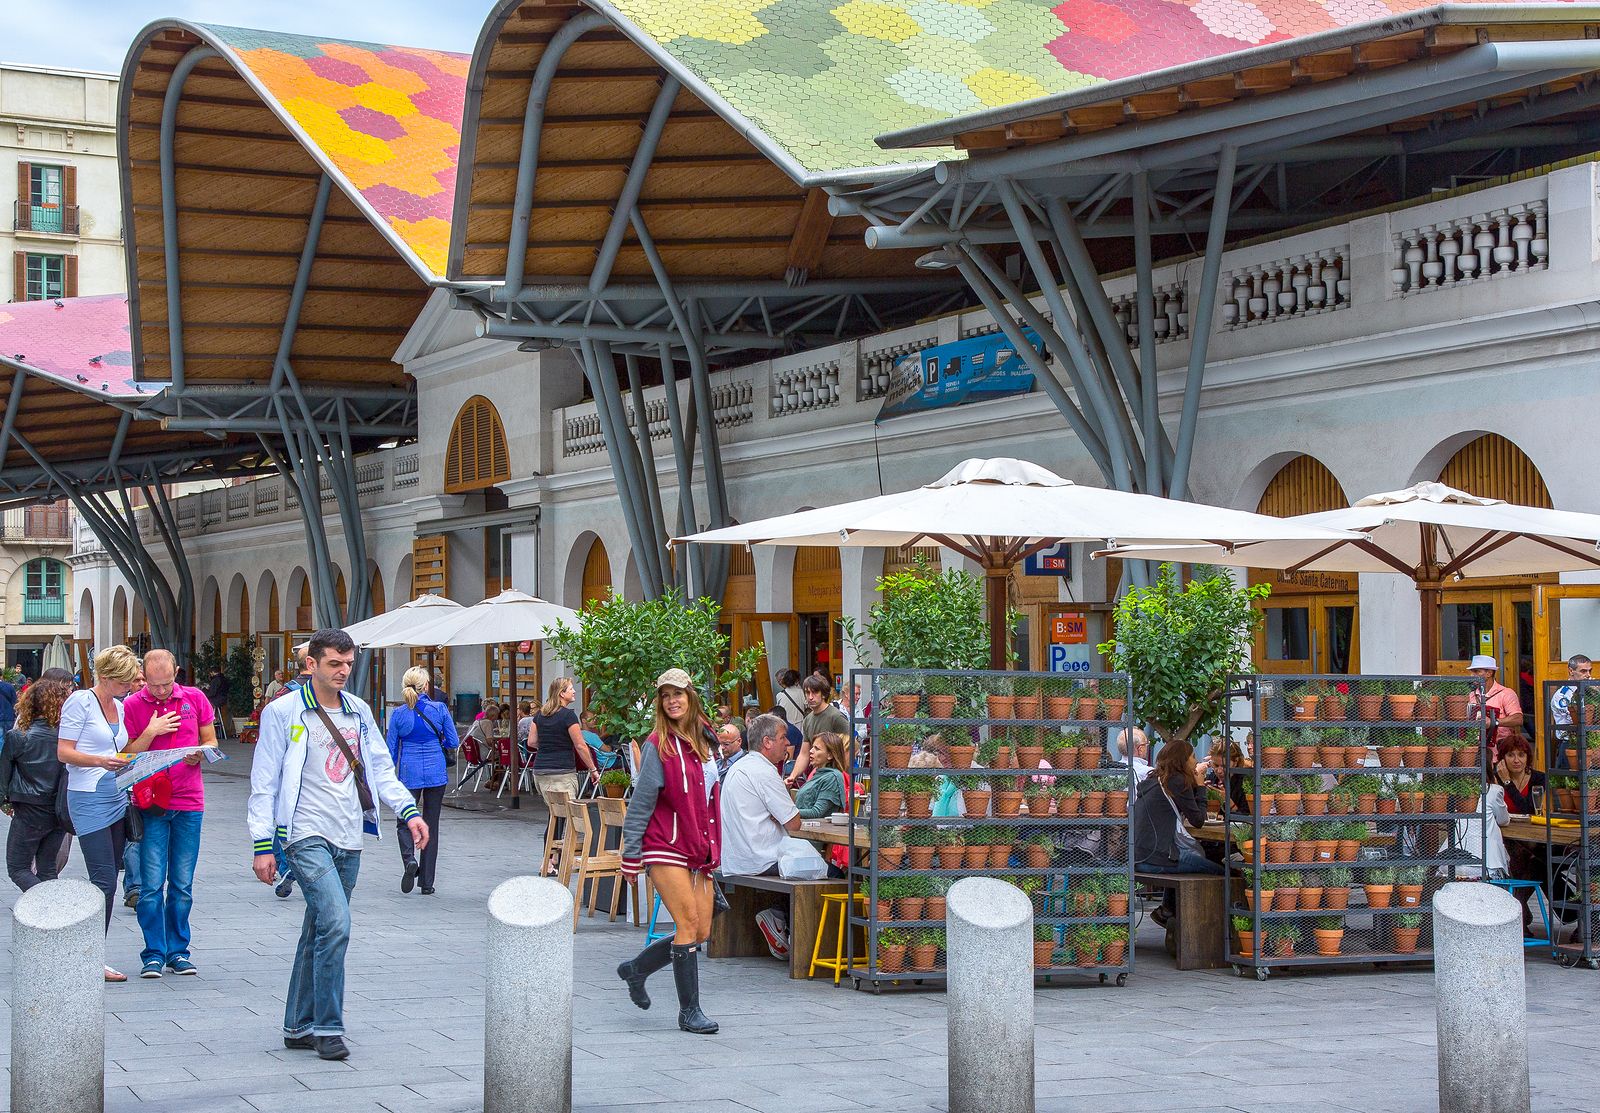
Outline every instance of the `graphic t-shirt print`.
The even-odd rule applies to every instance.
[[[317,728],[312,731],[313,744],[319,751],[318,755],[322,760],[324,770],[330,782],[336,785],[342,785],[347,781],[351,773],[351,767],[342,749],[334,743],[324,728]],[[358,739],[358,729],[349,729],[340,731],[352,751]]]

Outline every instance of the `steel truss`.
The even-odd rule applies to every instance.
[[[1229,232],[1269,231],[1347,217],[1360,192],[1338,192],[1392,168],[1404,197],[1407,181],[1436,180],[1500,155],[1509,144],[1552,149],[1591,145],[1600,135],[1596,121],[1542,126],[1543,121],[1600,104],[1600,81],[1589,79],[1559,93],[1541,94],[1538,87],[1600,68],[1600,42],[1484,43],[1439,60],[1396,66],[1258,98],[949,162],[864,188],[830,187],[832,212],[867,218],[869,247],[928,249],[923,265],[956,268],[1032,368],[1044,390],[1112,487],[1186,498],[1225,241]],[[1187,306],[1190,345],[1175,438],[1170,438],[1159,412],[1154,335],[1154,237],[1190,237],[1203,231],[1202,274]],[[1138,332],[1132,346],[1118,323],[1088,241],[1118,239],[1115,269],[1122,270],[1131,246]],[[989,245],[1018,247],[1033,281],[1023,284],[983,249]],[[1431,117],[1426,127],[1399,135],[1358,134],[1416,117]],[[1039,334],[1049,359],[1024,342],[1024,326]],[[1493,101],[1517,90],[1529,90],[1517,104],[1496,108]],[[1046,312],[1032,305],[1027,290],[1039,290]]]

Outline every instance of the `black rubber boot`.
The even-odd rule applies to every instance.
[[[648,945],[633,959],[619,965],[616,974],[627,983],[629,995],[634,1004],[641,1009],[648,1010],[652,1004],[646,989],[646,980],[649,975],[664,967],[671,961],[672,937],[667,936]]]
[[[682,946],[672,945],[671,950],[671,959],[680,1008],[678,1022],[682,1030],[697,1034],[715,1034],[719,1029],[717,1023],[707,1018],[701,1009],[699,1001],[698,970],[698,944],[690,944]]]

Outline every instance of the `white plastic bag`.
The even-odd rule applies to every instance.
[[[788,837],[780,851],[778,862],[779,874],[782,878],[800,880],[819,880],[827,877],[827,864],[814,847],[808,841]]]

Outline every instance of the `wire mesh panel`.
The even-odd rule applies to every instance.
[[[1241,975],[1249,968],[1263,981],[1272,968],[1432,957],[1432,895],[1448,881],[1482,877],[1486,848],[1483,753],[1488,729],[1475,708],[1481,683],[1471,678],[1271,675],[1233,677],[1229,686],[1248,692],[1247,710],[1230,718],[1229,727],[1251,730],[1251,757],[1224,746],[1224,819],[1243,864],[1243,874],[1227,876],[1225,894],[1230,915],[1229,960]]]
[[[851,932],[849,967],[855,985],[943,983],[945,893],[961,877],[987,876],[1009,881],[1030,896],[1034,909],[1034,964],[1037,977],[1050,982],[1074,972],[1124,984],[1132,966],[1130,901],[1133,869],[1129,808],[1133,787],[1133,767],[1112,755],[1121,731],[1132,726],[1127,675],[1065,676],[1056,674],[885,670],[857,670],[852,678],[870,697],[870,713],[863,724],[860,707],[852,710],[858,739],[865,724],[869,741],[855,762],[867,772],[868,786],[851,829],[865,828],[871,842],[866,861],[850,868],[851,891],[858,894],[853,922],[865,931],[865,953]]]
[[[1545,789],[1538,797],[1532,822],[1544,825],[1547,891],[1550,897],[1553,927],[1570,926],[1569,937],[1562,941],[1563,931],[1552,930],[1552,955],[1561,965],[1572,966],[1580,962],[1593,969],[1600,965],[1600,874],[1595,857],[1600,845],[1600,681],[1546,681],[1543,706],[1546,713],[1545,748]]]

